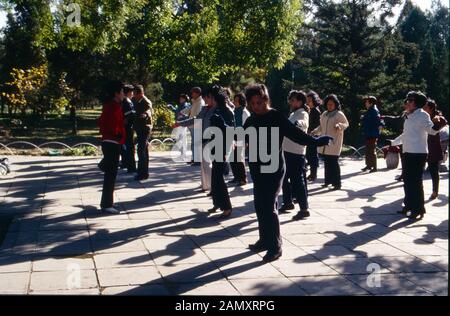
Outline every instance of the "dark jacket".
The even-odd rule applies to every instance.
[[[223,153],[226,154],[230,152],[231,148],[230,144],[226,144],[226,131],[227,127],[234,128],[235,123],[234,118],[234,111],[228,106],[223,107],[216,107],[213,114],[210,119],[210,126],[219,128],[222,132],[223,138],[224,136],[223,143]],[[214,154],[214,150],[212,153]]]
[[[262,152],[267,151],[267,148],[275,148],[272,144],[272,131],[271,127],[278,127],[278,139],[273,140],[277,142],[276,147],[278,147],[278,155],[279,162],[277,168],[279,172],[284,171],[284,157],[282,151],[282,143],[284,136],[301,145],[317,145],[317,139],[305,133],[291,122],[282,114],[274,109],[272,109],[265,114],[261,115],[251,115],[244,124],[244,129],[251,127],[256,127],[257,139],[252,141],[246,138],[250,151],[257,153],[257,162],[249,162],[250,171],[253,177],[261,172],[260,170],[261,166],[270,164],[270,162],[263,162],[263,160],[260,156],[260,146],[267,147],[262,149]],[[264,136],[264,141],[260,141],[260,137],[263,137],[260,133],[263,127],[267,127],[267,137]]]
[[[318,106],[312,108],[309,113],[309,120],[308,133],[317,128],[320,124],[320,120],[321,112]]]
[[[435,135],[428,135],[428,152],[429,150],[427,161],[429,163],[437,163],[443,160],[444,159],[440,139],[440,135],[439,133]]]
[[[132,101],[127,98],[123,99],[122,108],[123,115],[127,122],[126,123],[125,128],[128,130],[132,130],[136,115]]]
[[[381,118],[379,110],[377,109],[376,105],[374,105],[367,110],[363,118],[363,126],[364,134],[366,138],[379,138],[380,136],[380,127],[384,126],[384,123]]]

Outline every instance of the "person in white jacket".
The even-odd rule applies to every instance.
[[[422,109],[427,102],[427,98],[425,94],[419,91],[412,91],[407,94],[406,101],[406,114],[404,123],[403,132],[399,137],[392,141],[392,145],[396,146],[401,145],[404,157],[403,163],[404,199],[404,208],[397,213],[406,215],[411,219],[422,219],[426,212],[424,204],[423,173],[428,153],[428,135],[436,135],[446,124],[446,120],[438,115],[432,122],[429,115]]]
[[[202,97],[202,91],[200,87],[195,87],[191,89],[191,106],[189,112],[189,119],[195,119],[206,105],[204,100]],[[194,126],[188,128],[191,136],[191,144],[192,158],[189,164],[194,165],[200,165],[201,159],[201,144],[195,144],[194,139],[195,141],[194,132]]]
[[[281,213],[286,213],[290,210],[296,209],[293,203],[293,196],[295,196],[300,206],[300,211],[292,218],[295,220],[300,220],[310,216],[308,202],[307,182],[306,173],[306,161],[305,157],[306,151],[306,146],[300,145],[285,137],[283,140],[282,147],[286,165],[286,173],[283,180],[283,204],[279,211]],[[309,124],[309,109],[307,105],[307,99],[306,94],[302,91],[292,90],[289,95],[288,99],[292,112],[289,117],[290,121],[303,131],[307,132]]]

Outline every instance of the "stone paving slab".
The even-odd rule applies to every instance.
[[[343,191],[331,191],[321,188],[323,168],[319,170],[319,180],[309,186],[311,218],[298,222],[290,220],[296,211],[280,216],[284,255],[277,262],[262,264],[263,253],[253,254],[246,247],[258,239],[258,226],[253,207],[252,184],[229,188],[234,211],[230,219],[222,220],[205,212],[212,206],[210,198],[198,191],[200,183],[200,168],[172,162],[167,153],[152,153],[150,160],[150,180],[135,182],[132,175],[119,171],[115,194],[116,207],[123,212],[119,215],[106,215],[98,211],[103,176],[96,166],[99,158],[11,156],[12,173],[2,178],[0,185],[0,220],[12,219],[0,248],[0,294],[65,295],[377,295],[448,295],[448,174],[442,173],[439,198],[426,204],[427,213],[423,221],[410,221],[395,213],[401,208],[403,185],[393,180],[400,171],[383,169],[373,175],[356,172],[364,165],[362,160],[341,159]],[[425,196],[431,195],[431,179],[426,173],[424,177]]]

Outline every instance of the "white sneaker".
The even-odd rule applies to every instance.
[[[108,207],[110,208],[106,208],[102,209],[102,211],[112,214],[120,214],[120,211],[116,209],[113,207]]]

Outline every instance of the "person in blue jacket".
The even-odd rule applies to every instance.
[[[380,113],[377,107],[377,101],[376,97],[372,96],[364,97],[364,104],[367,110],[363,117],[363,129],[365,138],[366,146],[366,152],[365,157],[366,165],[361,171],[366,171],[371,170],[368,172],[372,173],[377,171],[377,160],[376,151],[378,138],[380,137],[381,129],[385,124],[381,118]]]

